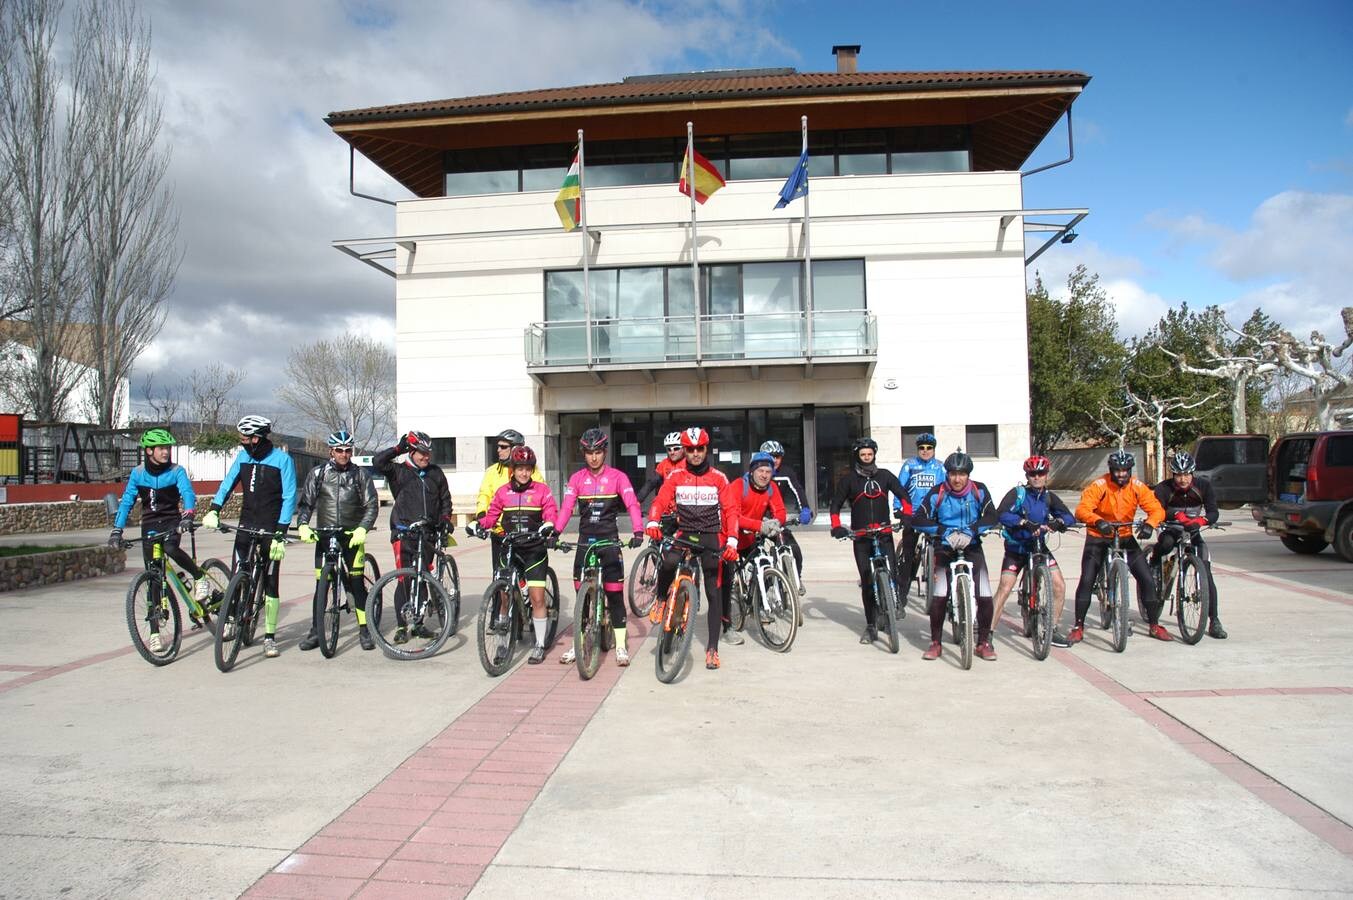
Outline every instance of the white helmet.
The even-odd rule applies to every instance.
[[[667,434],[664,440],[664,446],[668,448],[678,447],[682,446],[681,433],[676,431]]]
[[[272,425],[271,421],[265,417],[254,415],[248,415],[240,419],[237,425],[237,430],[240,435],[245,436],[259,435],[264,436],[270,433]]]

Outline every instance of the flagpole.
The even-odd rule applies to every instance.
[[[804,206],[803,240],[804,246],[806,339],[806,355],[810,360],[813,355],[814,322],[812,280],[812,269],[809,197],[810,191],[803,194]],[[806,160],[807,146],[807,116],[803,115],[801,119],[802,143],[801,154]]]
[[[590,369],[594,362],[593,352],[592,325],[590,299],[589,233],[587,227],[587,205],[585,201],[585,179],[584,134],[583,129],[578,129],[579,197],[580,224],[582,247],[583,281],[584,293],[583,302],[585,326],[585,341],[587,364]]]
[[[698,258],[698,238],[696,204],[695,170],[693,140],[693,122],[687,121],[687,150],[685,164],[685,169],[690,206],[692,245],[692,267],[695,325],[695,357],[697,364],[702,360],[702,350],[700,304],[700,276]]]

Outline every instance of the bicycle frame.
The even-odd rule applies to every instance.
[[[702,545],[694,544],[672,536],[664,538],[663,550],[678,549],[683,553],[677,563],[676,570],[668,595],[663,618],[663,631],[671,632],[676,624],[674,617],[674,602],[679,586],[684,582],[692,582],[696,588],[691,592],[695,599],[696,610],[686,609],[685,615],[687,622],[693,612],[697,612],[700,598],[700,578],[701,568],[698,561],[698,555],[704,549]]]
[[[185,585],[183,578],[178,569],[164,553],[164,542],[173,532],[149,532],[131,541],[123,541],[124,547],[147,542],[152,544],[152,559],[147,571],[152,571],[160,596],[164,596],[169,588],[189,608],[190,617],[195,621],[204,623],[210,612],[199,604]],[[190,554],[196,563],[195,528],[189,532],[190,536]]]

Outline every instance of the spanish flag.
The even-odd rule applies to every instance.
[[[692,149],[688,155],[684,153],[679,184],[679,192],[687,196],[691,196],[691,186],[687,174],[691,155],[694,160],[694,196],[697,203],[704,204],[708,197],[727,184],[714,165],[700,153]]]
[[[581,215],[581,189],[579,156],[576,152],[554,204],[561,223],[565,231],[572,231],[578,227]]]

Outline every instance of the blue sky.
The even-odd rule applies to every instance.
[[[1090,207],[1076,244],[1054,247],[1036,263],[1051,286],[1081,261],[1104,277],[1126,334],[1142,333],[1169,305],[1223,303],[1241,319],[1258,303],[1298,334],[1319,326],[1333,337],[1353,275],[1353,1],[1286,3],[1086,3],[1061,9],[994,3],[817,3],[804,0],[357,0],[139,0],[151,23],[185,255],[165,329],[138,363],[134,391],[147,372],[169,380],[217,358],[246,371],[245,400],[268,412],[290,347],[351,330],[393,340],[393,288],[389,279],[334,252],[331,239],[393,234],[392,209],[349,196],[346,146],[321,121],[330,110],[617,80],[626,75],[708,68],[792,66],[802,71],[833,71],[832,43],[862,44],[862,70],[1073,69],[1094,78],[1075,106],[1077,160],[1026,181],[1027,207]],[[399,197],[402,188],[359,159],[358,190]],[[1064,156],[1065,137],[1059,130],[1036,153],[1029,167]]]

